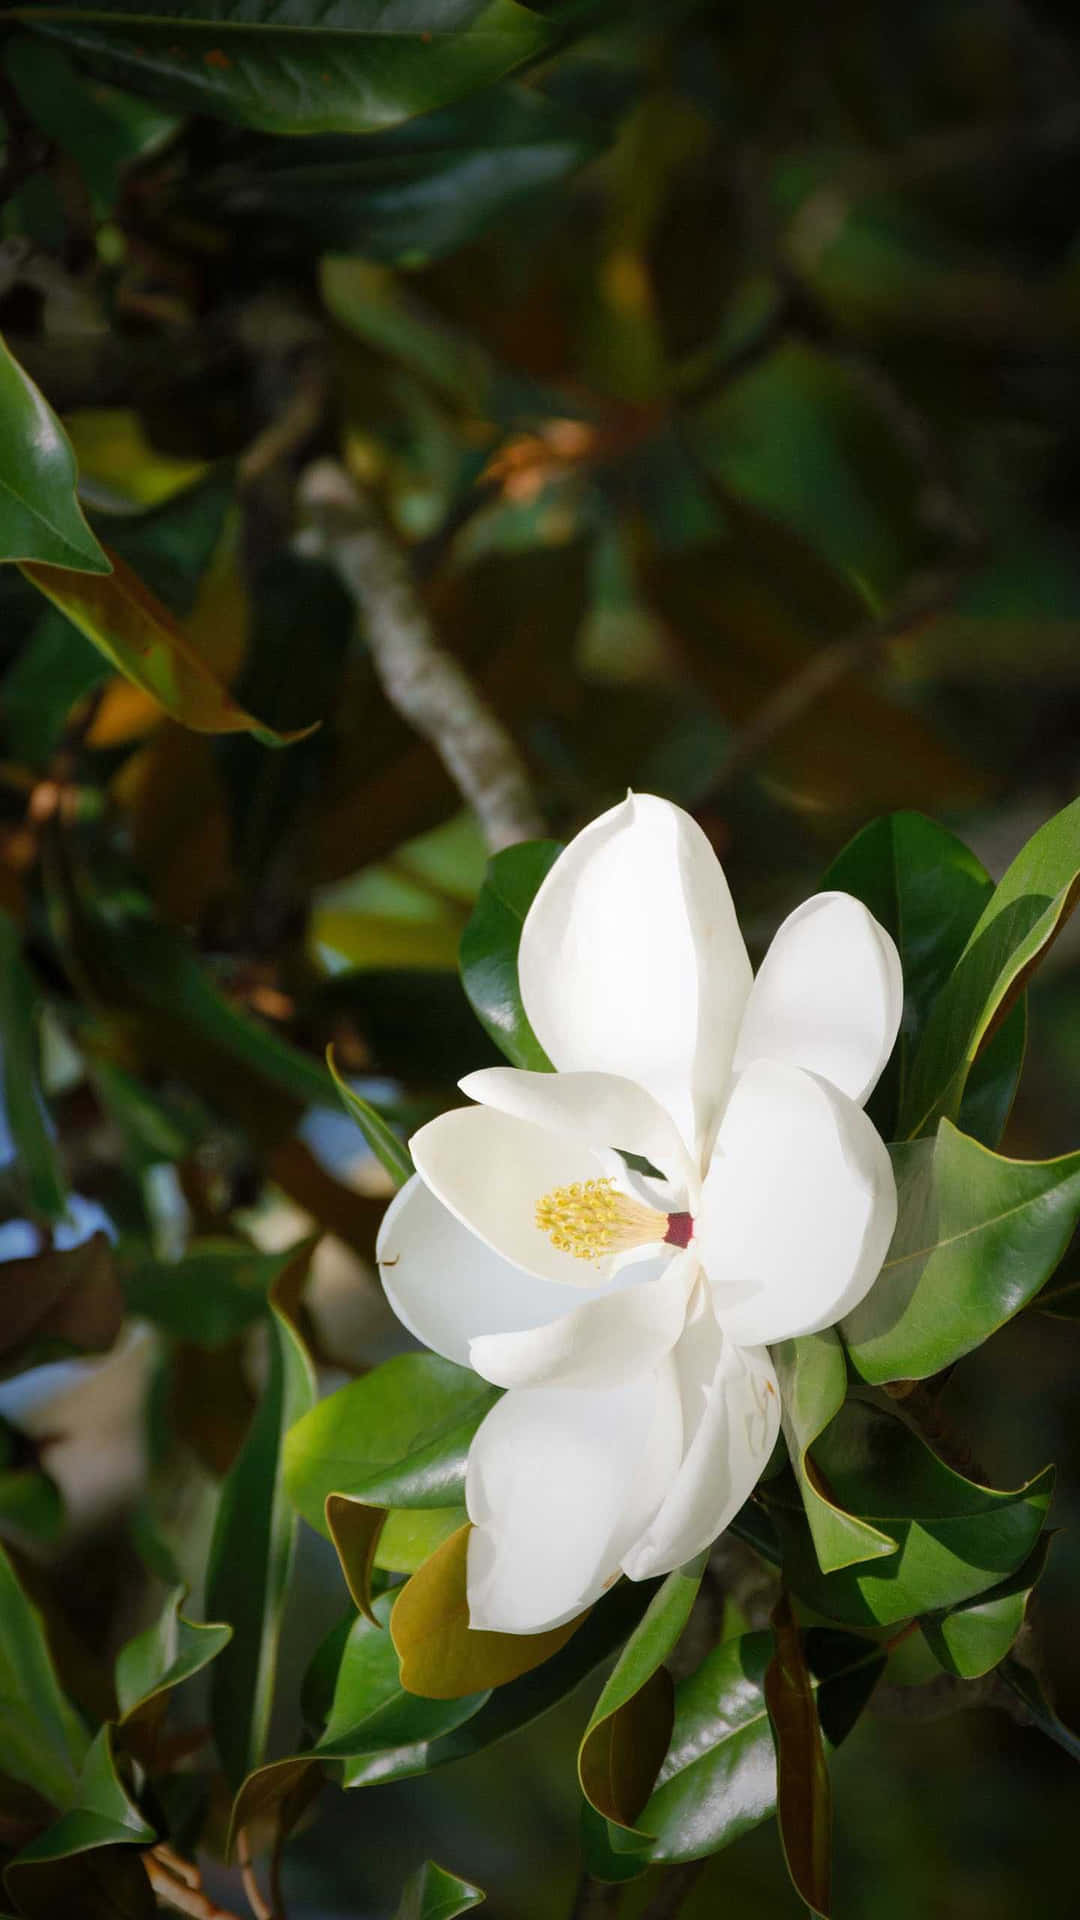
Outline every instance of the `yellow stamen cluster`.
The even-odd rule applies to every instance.
[[[535,1214],[536,1225],[549,1236],[556,1249],[578,1259],[593,1260],[651,1242],[662,1242],[668,1227],[668,1216],[619,1192],[611,1178],[599,1178],[553,1190],[538,1201]]]

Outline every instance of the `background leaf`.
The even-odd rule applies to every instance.
[[[267,0],[251,7],[228,3],[145,15],[132,0],[113,0],[113,4],[81,5],[76,9],[42,6],[15,11],[28,26],[54,35],[122,82],[147,84],[170,105],[223,117],[253,127],[294,134],[333,130],[365,133],[429,109],[489,82],[542,49],[548,37],[543,22],[511,0],[417,0],[397,8],[388,27],[373,0],[328,11],[309,0],[294,0],[285,17]]]
[[[86,523],[76,498],[77,469],[70,443],[54,413],[5,345],[0,340],[0,559],[43,562],[51,567],[107,575],[111,564]]]

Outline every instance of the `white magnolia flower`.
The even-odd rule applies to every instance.
[[[775,1444],[781,1409],[768,1344],[831,1325],[859,1302],[879,1272],[895,1223],[896,1195],[887,1149],[861,1108],[893,1048],[903,997],[896,947],[862,904],[841,892],[808,899],[781,927],[754,981],[722,868],[700,828],[684,811],[656,797],[632,795],[579,834],[554,864],[524,921],[519,958],[520,993],[531,1025],[557,1072],[482,1069],[460,1083],[475,1105],[440,1116],[410,1141],[417,1172],[387,1210],[377,1250],[387,1294],[400,1319],[426,1344],[508,1390],[476,1432],[467,1467],[469,1619],[474,1627],[531,1633],[573,1618],[620,1575],[648,1578],[685,1562],[721,1532],[750,1494]]]

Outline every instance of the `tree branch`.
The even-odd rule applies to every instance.
[[[331,561],[358,609],[377,674],[389,702],[415,730],[432,743],[463,796],[475,812],[488,845],[493,851],[543,833],[543,823],[526,769],[514,741],[456,659],[440,646],[403,554],[374,503],[360,492],[342,466],[326,459],[311,466],[301,480],[299,499],[308,523],[300,549]]]

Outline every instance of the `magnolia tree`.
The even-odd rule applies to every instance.
[[[509,1920],[646,1920],[1068,1911],[1075,1732],[1076,1424],[1066,1405],[1077,1281],[1077,949],[1062,932],[1078,889],[1076,206],[1080,73],[1066,5],[998,4],[719,7],[705,0],[40,0],[0,13],[0,1919],[447,1920],[486,1899]]]

